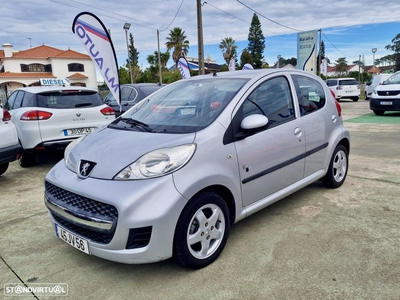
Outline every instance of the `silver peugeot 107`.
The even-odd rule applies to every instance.
[[[164,260],[173,256],[186,267],[201,268],[213,262],[221,253],[227,241],[231,225],[312,183],[319,180],[329,188],[339,188],[347,176],[350,142],[349,132],[343,125],[340,105],[336,102],[326,84],[318,77],[299,70],[274,69],[270,70],[252,70],[216,73],[178,81],[163,88],[143,100],[107,126],[71,143],[66,150],[64,159],[51,169],[45,179],[45,201],[56,236],[80,251],[106,259],[124,263],[146,263]]]

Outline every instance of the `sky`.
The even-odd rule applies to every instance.
[[[371,48],[377,48],[375,59],[393,53],[384,49],[400,31],[400,0],[381,0],[375,3],[368,0],[337,0],[333,1],[319,0],[308,1],[300,0],[282,0],[278,1],[258,0],[202,0],[202,14],[204,50],[205,59],[208,55],[219,64],[224,64],[222,53],[218,46],[223,38],[232,37],[236,42],[239,52],[247,47],[249,28],[254,11],[258,13],[265,39],[264,59],[269,65],[274,65],[278,55],[287,58],[296,57],[297,32],[321,29],[326,55],[332,62],[344,56],[349,64],[363,56],[367,65],[372,65],[373,56]],[[88,11],[98,16],[109,30],[116,52],[119,65],[124,65],[127,55],[126,35],[122,25],[130,23],[135,46],[139,52],[139,65],[143,68],[148,67],[147,56],[157,50],[157,28],[160,32],[160,44],[161,52],[166,52],[165,41],[170,31],[175,27],[183,28],[190,43],[188,56],[198,57],[197,20],[197,8],[195,0],[113,0],[28,0],[10,1],[2,0],[0,23],[0,45],[11,43],[14,50],[24,50],[44,44],[53,47],[65,50],[69,48],[78,52],[87,53],[78,38],[72,32],[72,22],[78,13]],[[173,65],[172,58],[168,65]]]

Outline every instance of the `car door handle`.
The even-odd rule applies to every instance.
[[[296,129],[295,127],[294,134],[295,136],[299,138],[301,137],[302,133],[301,129],[297,127]]]

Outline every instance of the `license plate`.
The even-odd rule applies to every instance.
[[[196,111],[196,109],[194,108],[187,108],[183,109],[180,109],[180,114],[183,115],[195,115]]]
[[[55,224],[56,231],[56,235],[62,240],[73,247],[87,254],[91,254],[89,253],[89,249],[88,242],[84,239],[82,239],[61,227],[57,224]]]
[[[390,101],[382,101],[381,100],[380,105],[391,105],[394,104]]]
[[[72,129],[65,129],[64,132],[64,136],[69,136],[76,135],[87,134],[95,130],[93,129],[95,128],[76,128]]]

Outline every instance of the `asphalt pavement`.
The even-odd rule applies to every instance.
[[[46,173],[61,157],[42,158],[35,167],[23,169],[14,161],[6,173],[0,177],[0,294],[6,299],[55,299],[32,292],[28,297],[6,297],[8,284],[21,283],[27,287],[40,286],[49,283],[68,284],[68,296],[55,297],[65,299],[275,299],[400,299],[400,124],[357,122],[353,120],[371,113],[367,101],[341,101],[343,117],[351,135],[350,167],[346,181],[342,187],[336,190],[326,189],[321,183],[317,182],[234,225],[227,244],[221,256],[211,266],[195,271],[184,269],[173,260],[144,265],[127,265],[111,262],[82,253],[59,240],[51,226],[43,199],[43,180]]]

